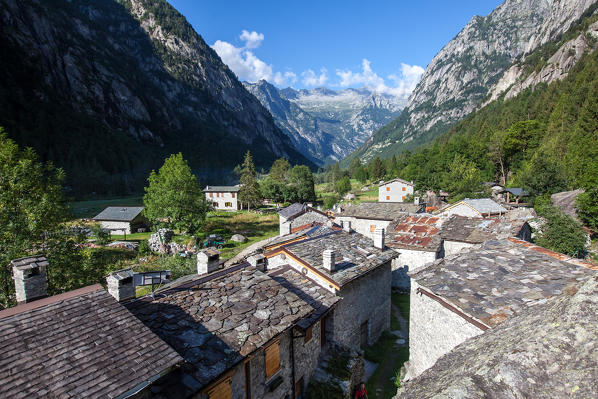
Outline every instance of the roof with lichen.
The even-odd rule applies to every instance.
[[[399,255],[397,253],[387,248],[383,250],[374,247],[373,240],[356,232],[334,231],[313,238],[285,245],[284,250],[294,257],[299,259],[316,269],[322,275],[332,280],[340,286],[344,285],[358,278],[383,265]],[[336,269],[333,273],[323,267],[323,251],[329,249],[335,251],[336,257]]]
[[[522,220],[510,220],[505,217],[493,219],[473,218],[456,215],[451,215],[442,225],[440,235],[444,240],[455,241],[477,244],[492,239],[502,239],[519,235],[526,222]]]
[[[311,315],[315,310],[315,306],[298,296],[293,290],[254,268],[245,266],[221,271],[212,280],[209,276],[199,276],[195,279],[159,292],[153,299],[150,295],[127,304],[128,309],[155,333],[174,348],[192,367],[189,373],[197,380],[200,386],[204,386],[302,319]]]
[[[568,285],[576,283],[595,273],[598,268],[588,263],[573,259],[516,239],[491,240],[461,253],[438,260],[427,267],[410,275],[422,288],[438,296],[445,301],[490,327],[496,326],[508,318],[516,315],[529,307],[545,302],[550,298],[561,294]]]
[[[561,294],[546,303],[522,310],[521,314],[478,336],[471,338],[442,357],[430,368],[414,379],[402,385],[395,399],[496,398],[594,398],[598,389],[598,333],[596,327],[598,323],[598,276],[585,277],[583,282],[564,290]]]
[[[418,205],[411,203],[381,202],[362,202],[362,203],[355,205],[350,204],[343,208],[342,212],[336,214],[337,217],[353,217],[361,219],[376,220],[386,220],[391,221],[408,213],[418,213],[422,211],[422,205]]]
[[[387,227],[385,241],[386,245],[391,248],[430,251],[437,252],[442,246],[442,240],[440,234],[441,218],[427,215],[405,215],[398,218]]]

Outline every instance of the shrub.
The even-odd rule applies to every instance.
[[[149,245],[147,240],[141,240],[139,243],[138,254],[141,256],[146,256],[150,254],[151,252]]]
[[[96,240],[98,244],[103,245],[107,245],[110,241],[110,233],[103,228],[100,224],[95,223],[90,226],[90,229],[93,236]]]

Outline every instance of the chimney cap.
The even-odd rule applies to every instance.
[[[32,269],[40,267],[45,267],[49,266],[49,262],[47,261],[46,257],[42,256],[32,256],[26,257],[11,260],[12,267],[17,269],[22,270]]]
[[[131,268],[127,268],[129,269],[123,269],[112,272],[107,275],[106,278],[111,277],[117,280],[124,280],[128,278],[134,277],[134,273]]]

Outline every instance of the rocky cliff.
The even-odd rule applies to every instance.
[[[475,16],[457,36],[452,40],[436,55],[428,66],[421,80],[410,97],[407,106],[399,117],[378,131],[354,154],[368,159],[376,155],[389,156],[401,150],[415,147],[432,139],[447,130],[450,126],[470,113],[483,102],[506,71],[516,60],[540,46],[557,38],[569,29],[594,4],[596,0],[508,0],[486,17]]]
[[[0,104],[0,123],[20,144],[34,147],[42,157],[66,168],[74,191],[106,191],[119,184],[131,187],[142,184],[150,168],[158,166],[165,155],[181,150],[199,175],[221,177],[242,161],[244,151],[251,150],[259,166],[269,167],[274,159],[283,156],[296,163],[312,164],[295,149],[290,141],[275,124],[269,112],[243,86],[228,68],[179,13],[164,0],[42,0],[0,0]]]
[[[374,92],[366,88],[356,89],[348,89],[337,91],[323,88],[295,90],[290,88],[280,90],[264,80],[254,84],[244,83],[245,87],[258,98],[263,105],[269,110],[277,124],[291,139],[297,149],[310,156],[312,160],[320,165],[338,161],[351,153],[367,140],[375,131],[399,115],[404,105],[397,98],[390,95]]]

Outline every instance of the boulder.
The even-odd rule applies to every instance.
[[[244,236],[240,234],[234,234],[230,239],[235,242],[243,243],[247,241],[247,238]]]
[[[345,200],[354,200],[356,198],[355,194],[351,193],[347,193],[343,198]]]
[[[165,253],[169,252],[168,244],[172,239],[175,233],[171,230],[166,228],[163,228],[152,234],[148,240],[148,244],[150,249],[155,252]]]

